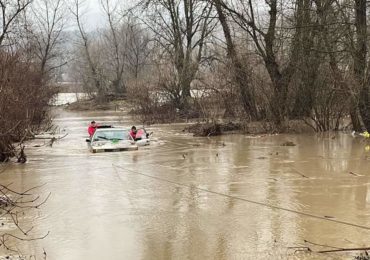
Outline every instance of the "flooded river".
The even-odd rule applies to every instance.
[[[132,126],[132,120],[121,112],[68,112],[59,110],[54,122],[69,135],[50,146],[35,147],[43,144],[44,140],[35,140],[28,144],[27,153],[29,161],[23,165],[11,165],[1,176],[2,183],[12,183],[14,189],[23,190],[44,184],[37,192],[44,196],[51,192],[51,196],[40,210],[28,217],[34,227],[33,234],[41,236],[50,231],[46,239],[18,243],[21,252],[37,255],[40,260],[44,249],[48,259],[66,260],[95,259],[321,259],[353,258],[353,254],[345,253],[321,254],[317,253],[295,252],[296,247],[307,246],[316,251],[328,249],[314,244],[343,248],[370,246],[370,152],[366,151],[366,141],[344,134],[306,135],[272,135],[251,138],[243,135],[232,135],[208,138],[195,138],[181,131],[184,126],[180,124],[151,126],[155,140],[150,147],[128,152],[90,154],[85,141],[89,121],[93,120],[110,124]],[[280,146],[287,141],[295,142],[296,146]]]

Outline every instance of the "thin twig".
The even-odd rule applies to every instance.
[[[10,192],[18,195],[31,195],[33,194],[28,194],[26,193],[27,191],[20,193],[15,191],[11,189],[7,186],[5,186],[0,184],[0,191],[2,191],[2,188],[5,189]]]
[[[46,202],[49,198],[51,196],[51,192],[50,192],[43,202],[42,202],[35,206],[35,208],[39,208],[41,206],[46,203]]]
[[[360,175],[355,173],[351,171],[349,172],[348,173],[357,177],[363,176],[364,175]]]
[[[20,237],[10,234],[7,233],[2,236],[7,236],[12,237],[18,240],[23,241],[32,241],[39,240],[43,239],[49,235],[50,231],[48,231],[46,235],[45,233],[45,235],[41,237],[31,238],[24,238]]]
[[[294,253],[301,251],[310,252],[312,252],[311,248],[306,246],[298,246],[294,247],[288,247],[288,249],[295,249]]]
[[[324,245],[316,243],[306,240],[304,240],[305,243],[309,243],[309,244],[318,246],[331,248],[338,249],[342,249],[344,248],[337,247],[326,245]]]
[[[309,178],[309,177],[305,175],[296,169],[292,167],[291,169],[295,171],[296,172],[292,172],[299,175],[300,175],[300,176],[305,178]]]
[[[370,247],[363,247],[359,248],[346,248],[338,249],[330,250],[316,251],[319,253],[326,253],[337,252],[352,251],[363,251],[370,250]]]

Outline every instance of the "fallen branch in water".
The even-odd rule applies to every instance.
[[[50,233],[50,232],[49,230],[46,234],[40,237],[28,238],[27,239],[23,238],[10,234],[7,233],[2,236],[7,236],[12,237],[18,240],[23,241],[31,241],[40,240],[46,238]]]
[[[319,251],[313,250],[309,247],[307,246],[303,246],[287,247],[287,249],[295,249],[294,253],[299,252],[304,252],[323,253],[335,253],[340,252],[359,251],[365,251],[366,255],[367,254],[367,250],[370,250],[370,247],[349,248],[340,248],[332,246],[324,245],[308,241],[309,240],[304,240],[305,243],[309,243],[309,244],[317,246],[326,247],[332,248],[333,249],[325,250],[321,250]]]
[[[37,135],[33,138],[36,139],[40,139],[42,140],[47,139],[51,139],[60,140],[66,137],[67,135],[68,137],[68,133],[64,134],[63,136],[55,137],[58,135],[53,134],[48,135],[50,136],[43,136],[41,135],[37,136]]]
[[[302,251],[307,252],[312,252],[311,248],[306,246],[298,246],[294,247],[288,247],[288,249],[295,249],[294,253]]]
[[[357,177],[360,177],[364,175],[360,175],[355,173],[351,171],[349,172],[348,173]]]
[[[0,203],[0,210],[1,212],[0,217],[4,223],[10,223],[17,228],[11,233],[0,232],[0,247],[3,246],[6,250],[19,253],[15,241],[30,241],[44,239],[49,233],[42,236],[36,236],[32,235],[35,226],[27,226],[28,222],[25,218],[27,211],[38,209],[49,199],[51,193],[48,194],[45,199],[42,199],[43,196],[30,192],[43,186],[43,185],[33,187],[21,192],[16,191],[8,187],[12,184],[4,185],[0,185],[0,199],[2,203]]]
[[[326,253],[337,252],[354,251],[363,251],[370,250],[370,247],[363,247],[359,248],[345,248],[339,249],[327,250],[317,251],[317,253]]]
[[[68,137],[68,133],[66,133],[66,134],[60,137],[56,138],[55,136],[49,137],[35,137],[35,139],[40,139],[45,140],[50,139],[50,141],[41,145],[34,145],[34,147],[40,147],[48,145],[49,145],[51,148],[54,143],[55,142],[60,140],[66,137],[67,135]]]
[[[45,184],[39,185],[31,188],[23,192],[18,192],[11,189],[8,187],[13,183],[11,183],[5,186],[0,184],[0,193],[2,189],[5,189],[10,192],[18,195],[33,195],[29,193],[28,192],[39,188],[45,186]]]
[[[336,249],[344,249],[342,248],[337,247],[326,245],[324,245],[316,243],[306,240],[304,240],[304,242],[309,244],[318,246],[331,248]]]
[[[309,178],[309,177],[305,175],[298,170],[294,168],[290,168],[296,172],[292,172],[299,175],[304,178]]]

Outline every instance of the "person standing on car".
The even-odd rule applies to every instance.
[[[90,137],[91,138],[95,132],[97,127],[97,125],[95,121],[91,121],[91,123],[89,125],[88,129],[88,133]]]

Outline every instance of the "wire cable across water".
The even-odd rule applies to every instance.
[[[255,201],[248,199],[238,197],[210,190],[187,184],[177,182],[167,179],[143,173],[118,166],[113,164],[113,167],[117,168],[136,174],[140,175],[163,182],[166,182],[175,185],[190,188],[194,188],[198,190],[224,197],[236,200],[247,202],[253,204],[258,205],[269,208],[288,212],[300,215],[317,219],[335,223],[367,230],[370,230],[370,227],[353,223],[325,217],[299,211],[281,207],[261,202]]]

